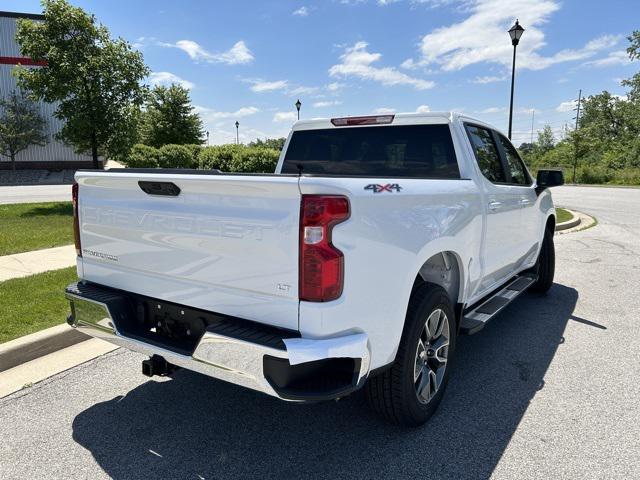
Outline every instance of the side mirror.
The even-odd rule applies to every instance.
[[[538,194],[547,188],[552,187],[564,185],[564,176],[562,170],[553,170],[549,169],[543,170],[542,169],[537,171],[536,187],[536,191]]]

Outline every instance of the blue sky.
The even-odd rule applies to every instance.
[[[93,14],[116,35],[124,37],[142,51],[153,74],[149,80],[158,84],[176,81],[190,88],[192,99],[204,119],[212,144],[235,141],[234,121],[239,120],[241,141],[286,135],[295,115],[294,102],[300,97],[302,118],[326,117],[391,111],[456,110],[475,116],[506,130],[512,48],[506,31],[517,17],[525,29],[518,51],[514,125],[514,143],[529,141],[534,109],[534,132],[548,123],[560,137],[565,122],[572,123],[572,101],[581,87],[586,95],[606,90],[623,95],[620,79],[630,77],[640,64],[628,62],[626,55],[627,35],[639,28],[637,0],[449,0],[220,1],[111,0],[107,2],[71,0]],[[3,0],[1,10],[40,12],[39,2],[31,0]]]

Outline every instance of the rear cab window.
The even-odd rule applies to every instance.
[[[451,179],[460,179],[460,172],[448,124],[430,124],[428,125],[411,125],[363,127],[341,127],[311,130],[298,130],[293,133],[286,152],[281,172],[323,175],[380,177]]]

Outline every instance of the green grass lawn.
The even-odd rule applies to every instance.
[[[49,203],[41,203],[0,205],[0,256],[28,251],[65,245],[73,243],[73,217],[72,204],[68,202],[53,202]]]
[[[556,208],[556,214],[557,216],[556,223],[560,223],[565,222],[570,220],[574,217],[571,213],[564,209],[560,208]]]
[[[77,279],[76,268],[71,267],[64,269],[51,271],[22,278],[8,280],[0,283],[0,343],[47,328],[64,323],[69,312],[69,304],[64,295],[64,290],[67,285]]]

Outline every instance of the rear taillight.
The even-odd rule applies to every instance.
[[[74,240],[76,252],[77,256],[82,256],[80,237],[79,220],[78,205],[79,191],[79,187],[78,183],[74,182],[72,186],[72,194],[73,216],[73,222]]]
[[[316,302],[324,302],[337,299],[342,294],[344,271],[344,257],[341,251],[334,247],[331,242],[332,229],[335,225],[348,219],[350,215],[350,209],[348,200],[345,196],[322,195],[303,195],[301,206],[300,231],[300,290],[299,295],[301,300]]]

